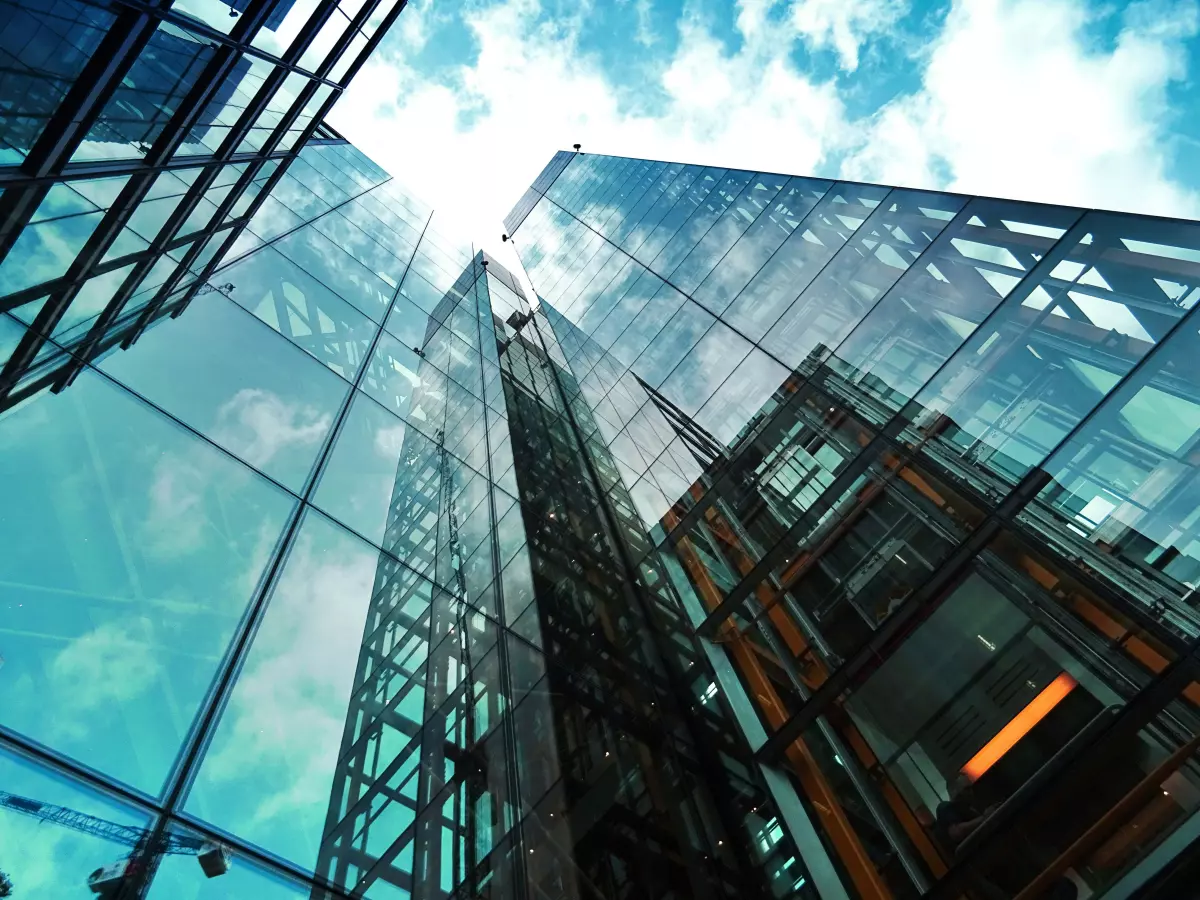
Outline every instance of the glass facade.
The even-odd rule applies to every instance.
[[[1198,641],[1200,380],[1187,362],[1200,335],[1200,223],[637,159],[558,153],[505,221],[541,303],[527,330],[548,346],[575,440],[592,466],[635,593],[665,612],[645,626],[685,655],[664,657],[685,699],[730,726],[729,756],[764,794],[756,808],[797,851],[800,876],[822,897],[1130,897],[1176,875],[1200,821]],[[753,852],[754,835],[741,831],[741,852]]]
[[[1200,831],[1198,382],[1200,224],[661,161],[557,153],[505,221],[537,296],[478,247],[448,236],[441,218],[322,122],[326,112],[402,10],[389,0],[0,0],[0,813],[0,897],[185,898],[612,898],[616,900],[1178,897],[1195,881],[1186,850]]]
[[[0,865],[15,897],[346,897],[444,896],[457,885],[512,881],[537,843],[521,831],[554,783],[545,765],[546,691],[535,616],[518,617],[529,604],[533,579],[518,506],[492,303],[524,304],[514,280],[472,249],[442,235],[430,209],[398,189],[376,166],[343,141],[306,145],[235,240],[211,279],[147,328],[132,347],[69,340],[93,326],[44,336],[28,382],[0,415],[5,501],[0,520],[1,557]],[[37,315],[20,306],[0,315],[6,352],[27,341]]]
[[[321,121],[404,6],[395,0],[339,3],[334,0],[151,0],[0,0],[0,309],[24,325],[0,368],[0,409],[44,388],[61,389],[111,346],[132,344],[153,321],[186,307],[230,249],[241,250],[295,228],[388,177],[372,164],[347,170],[333,146],[345,143]],[[70,349],[70,360],[55,349]]]

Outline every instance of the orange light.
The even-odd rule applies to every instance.
[[[1077,684],[1076,680],[1064,671],[1051,682],[962,767],[961,771],[973,781],[978,779],[1063,700]]]

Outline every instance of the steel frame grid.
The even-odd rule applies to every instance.
[[[930,611],[951,592],[954,583],[969,570],[973,559],[994,538],[1004,532],[1022,541],[1037,539],[1016,522],[1016,515],[1037,493],[1048,477],[1035,467],[1000,502],[984,497],[960,479],[949,478],[958,490],[964,490],[986,513],[983,521],[957,543],[949,558],[934,568],[926,582],[911,594],[877,634],[836,669],[833,674],[778,730],[763,741],[755,755],[762,767],[786,766],[785,750],[805,729],[818,723],[859,673],[901,642],[905,624]],[[742,576],[717,609],[712,610],[697,630],[702,640],[715,641],[717,629],[739,605],[751,596],[757,584],[770,575],[782,547],[786,551],[789,537],[813,518],[811,508],[773,545],[767,548],[751,571]],[[1085,568],[1072,567],[1072,576],[1107,600],[1176,649],[1186,669],[1194,675],[1195,645],[1176,639],[1151,614],[1134,603],[1124,602],[1117,588]],[[872,441],[835,480],[835,484],[822,491],[822,499],[838,495],[837,484],[848,484],[847,476],[862,469],[884,449],[892,449],[903,460],[915,459],[918,453],[900,444],[899,435],[907,403],[884,421],[871,427],[877,430]],[[1077,210],[1075,221],[1004,298],[1007,303],[1013,293],[1028,292],[1077,244],[1096,210]],[[609,236],[549,195],[554,182],[575,157],[562,164],[558,153],[542,173],[554,172],[549,184],[531,186],[512,213],[517,228],[541,198],[580,225],[631,256]],[[711,506],[719,501],[725,459],[719,459],[703,497],[676,520],[676,524],[656,540],[656,552],[674,553],[674,548]],[[1126,385],[1135,383],[1139,376],[1148,370],[1155,353],[1184,322],[1191,319],[1194,309],[1180,309],[1155,341],[1155,347],[1136,361],[1120,381]],[[1100,413],[1103,404],[1095,404],[1056,444],[1055,449],[1063,447]],[[791,373],[803,383],[811,382],[821,387],[821,366],[815,371]],[[1135,693],[1129,705],[1137,710],[1149,702],[1149,687]],[[932,250],[951,230],[949,222],[943,232],[922,251],[922,256]],[[950,896],[954,885],[938,883],[939,896]],[[987,313],[979,327],[1001,312],[1003,302]],[[748,445],[755,428],[743,429],[740,442]],[[966,197],[955,219],[960,220],[972,197]],[[754,617],[761,631],[767,632],[762,614]],[[895,287],[895,283],[875,300],[876,306]],[[954,360],[953,353],[937,368],[938,372]],[[1172,222],[1160,217],[1142,216],[1143,220]],[[771,634],[763,633],[770,647],[776,642]],[[741,447],[729,447],[728,456],[733,457]],[[1171,669],[1157,677],[1155,683],[1167,678]],[[913,880],[924,891],[925,885],[923,878]],[[667,284],[677,288],[669,279],[655,272]],[[578,265],[565,267],[578,275]],[[725,321],[726,326],[740,333],[739,328]],[[834,253],[824,265],[829,265],[838,254]],[[1041,313],[1048,316],[1052,303]],[[691,292],[681,291],[690,302]],[[920,256],[909,267],[919,266]],[[959,889],[965,885],[956,878]],[[925,381],[936,379],[936,372]],[[672,423],[679,434],[678,423]]]
[[[696,631],[711,639],[719,626],[738,605],[746,600],[760,581],[768,575],[779,554],[786,551],[789,538],[800,530],[811,516],[807,515],[791,527],[784,536],[764,552],[762,560],[731,589],[720,606],[711,612]],[[1040,260],[1005,297],[1006,302],[1029,293],[1056,264],[1062,261],[1088,229],[1088,214],[1099,210],[1078,210],[1074,224],[1059,237]],[[658,550],[670,550],[719,497],[715,482],[702,499],[688,510],[657,545]],[[896,450],[906,458],[912,454],[898,439],[906,407],[902,407],[877,428],[873,445],[876,453],[884,449]],[[996,504],[978,495],[970,486],[956,481],[956,486],[977,498],[981,509],[988,509],[988,517],[997,517],[1010,524],[1017,510],[1008,511],[1009,503]],[[935,241],[931,242],[921,255],[928,253],[949,234],[954,223],[966,221],[967,203],[975,197],[947,192],[935,192],[964,199],[964,205]],[[543,195],[547,201],[607,242],[612,243],[610,239],[549,196],[552,183],[544,188]],[[1156,341],[1155,347],[1162,346],[1182,323],[1194,314],[1194,308],[1182,312]],[[1057,444],[1062,447],[1089,422],[1101,408],[1097,404]],[[1087,573],[1082,571],[1079,576],[1104,597],[1114,598],[1113,590]],[[1153,356],[1152,352],[1142,357],[1121,380],[1131,384]],[[978,326],[982,328],[990,320],[1000,315],[1004,304],[997,304]],[[836,493],[835,487],[850,483],[843,473],[823,495]],[[809,375],[796,371],[801,383],[815,382],[818,372]],[[690,300],[691,294],[681,290],[668,279],[654,273],[668,285],[673,287]],[[1024,492],[1028,485],[1013,486],[1010,496]],[[953,360],[952,355],[930,377],[930,381]],[[897,286],[893,286],[875,301],[877,306]],[[856,462],[863,463],[869,455],[867,447]],[[1144,219],[1168,222],[1173,220],[1144,215]],[[568,167],[562,164],[555,176],[555,180]],[[731,457],[739,448],[733,447],[727,452]],[[1133,610],[1134,617],[1139,619],[1141,610]],[[919,256],[909,268],[916,267],[920,262]],[[744,339],[757,346],[756,342],[741,334]],[[727,327],[737,332],[737,327],[726,323]],[[879,206],[888,202],[885,196]],[[628,254],[623,248],[617,247],[620,252]],[[832,257],[823,265],[828,266],[832,261]],[[819,278],[819,269],[812,280]],[[1032,472],[1025,479],[1032,480]]]
[[[727,873],[740,885],[746,885],[763,874],[741,840],[737,826],[739,819],[732,807],[732,798],[725,789],[726,775],[720,761],[703,735],[696,732],[696,721],[682,711],[692,699],[673,666],[666,662],[670,643],[654,601],[647,596],[638,566],[630,555],[620,519],[610,507],[611,501],[605,491],[577,418],[563,375],[548,348],[542,325],[534,316],[535,343],[528,341],[535,349],[525,356],[540,356],[551,372],[548,387],[562,407],[553,409],[540,392],[520,383],[515,372],[506,372],[506,378],[527,404],[541,413],[543,430],[554,422],[560,423],[583,463],[586,477],[594,493],[594,504],[600,516],[600,525],[608,536],[614,557],[611,562],[620,570],[619,589],[624,604],[658,626],[650,629],[653,647],[668,679],[657,695],[683,726],[699,754],[683,768],[701,774],[726,828],[727,843],[738,869]],[[687,841],[681,841],[678,851],[693,895],[699,897],[716,897],[712,884],[701,874],[707,870],[711,875],[713,865],[702,861],[702,854]],[[707,660],[697,652],[692,659],[706,670]],[[618,710],[608,710],[605,715],[610,718],[619,718]],[[534,546],[534,531],[530,529],[530,546]],[[537,458],[543,468],[546,461],[544,455]],[[522,347],[528,339],[518,336]],[[763,783],[760,787],[765,793],[770,789]],[[752,763],[748,753],[745,762]],[[676,822],[681,834],[683,826]]]
[[[190,730],[181,743],[170,773],[157,797],[127,786],[106,775],[0,725],[0,748],[34,761],[60,775],[144,812],[153,822],[146,832],[146,846],[161,846],[168,829],[182,827],[229,848],[276,875],[295,881],[298,887],[311,888],[313,900],[352,900],[357,894],[220,828],[214,828],[181,808],[249,651],[304,518],[310,516],[327,517],[310,502],[369,366],[364,364],[350,384],[301,490],[291,490],[263,473],[258,473],[296,501],[269,557],[270,561],[262,573],[205,696],[192,719]],[[246,466],[204,434],[99,370],[80,362],[80,366],[113,383],[217,451]],[[157,858],[137,878],[130,878],[110,900],[142,900],[153,881]],[[363,358],[369,361],[385,332],[380,324]],[[380,559],[405,570],[408,565],[379,547]],[[411,254],[389,304],[389,311],[395,303],[412,259]],[[340,522],[338,526],[373,548],[377,544]],[[45,387],[40,381],[21,391],[22,399]],[[433,213],[427,216],[421,232],[422,239]],[[426,576],[413,572],[415,578],[429,580]]]
[[[0,264],[4,260],[53,184],[85,177],[128,175],[130,179],[63,276],[20,292],[12,297],[33,299],[51,290],[51,295],[0,372],[0,405],[6,405],[75,297],[88,279],[134,262],[134,267],[81,342],[59,379],[47,382],[56,391],[69,384],[100,348],[112,345],[104,331],[115,321],[148,272],[168,250],[190,243],[191,247],[119,342],[128,348],[160,314],[196,259],[217,239],[224,242],[171,313],[178,316],[220,264],[226,252],[319,127],[344,88],[394,24],[407,0],[396,2],[337,84],[299,69],[296,64],[330,16],[337,14],[337,0],[322,0],[281,59],[252,48],[250,43],[270,12],[275,0],[253,0],[227,37],[212,29],[197,29],[198,21],[169,12],[169,0],[112,0],[123,9],[22,164],[0,172]],[[145,157],[102,164],[70,165],[70,157],[162,21],[177,21],[190,29],[204,31],[219,47]],[[214,155],[177,161],[173,154],[245,52],[273,62],[275,66]],[[161,171],[201,167],[201,172],[146,250],[100,264]],[[305,73],[308,81],[258,153],[237,152],[241,142],[291,71]],[[178,232],[225,166],[245,161],[249,164],[214,213],[209,226],[220,225],[204,240],[205,229],[184,240]],[[382,0],[368,0],[346,27],[316,71],[329,72]],[[275,151],[287,132],[322,86],[332,89],[287,152]],[[276,160],[274,169],[244,214],[231,223],[223,221],[253,183],[264,166]],[[14,306],[11,296],[0,301],[4,309]]]

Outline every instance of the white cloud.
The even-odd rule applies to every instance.
[[[903,0],[799,0],[790,9],[790,25],[815,48],[830,47],[837,53],[842,69],[853,72],[859,64],[859,49],[870,37],[887,31],[903,14],[907,5]]]
[[[158,637],[149,618],[130,616],[108,622],[69,641],[49,662],[47,674],[55,699],[54,734],[81,740],[94,723],[89,716],[82,715],[104,707],[119,708],[145,693],[162,677]]]
[[[802,172],[820,168],[829,149],[845,139],[843,106],[832,83],[817,83],[798,71],[788,57],[789,45],[773,38],[767,29],[749,34],[738,51],[730,51],[701,18],[688,14],[679,22],[680,39],[674,55],[664,61],[644,93],[663,97],[663,108],[654,114],[628,108],[600,62],[580,47],[581,20],[543,19],[539,0],[510,0],[464,13],[464,20],[479,44],[478,59],[442,80],[426,79],[406,61],[402,42],[389,42],[360,73],[332,115],[332,124],[415,192],[452,217],[457,210],[465,231],[509,263],[499,242],[500,222],[555,151],[580,141],[588,151],[668,159],[711,161],[737,167]]]
[[[1169,173],[1169,113],[1166,91],[1170,83],[1186,76],[1186,41],[1196,36],[1200,23],[1195,2],[1134,5],[1126,11],[1122,28],[1111,50],[1096,46],[1084,32],[1089,23],[1087,5],[1075,0],[959,0],[949,13],[944,29],[931,45],[921,91],[890,103],[874,118],[864,146],[847,161],[846,174],[861,179],[1083,206],[1094,206],[1168,215],[1195,216],[1200,212],[1200,195],[1175,183]]]
[[[633,108],[599,60],[581,48],[582,16],[563,20],[536,0],[503,0],[462,13],[479,49],[478,58],[446,75],[428,78],[407,61],[404,41],[390,41],[367,66],[335,110],[333,123],[400,180],[465,227],[459,229],[512,265],[511,245],[497,245],[499,223],[553,153],[579,140],[586,151],[845,177],[1160,214],[1197,215],[1200,199],[1173,179],[1167,87],[1186,76],[1185,42],[1198,32],[1194,0],[1133,5],[1124,12],[1116,42],[1106,48],[1093,39],[1086,0],[955,0],[939,30],[922,40],[922,86],[862,120],[849,121],[841,90],[851,88],[864,47],[894,29],[906,6],[901,0],[738,0],[735,13],[737,49],[704,18],[686,10],[678,24],[679,44],[648,75],[642,96],[661,98],[659,109]],[[791,52],[803,44],[835,51],[844,70],[838,81],[824,81],[798,68]],[[414,46],[428,41],[429,5],[414,1],[404,13]],[[647,28],[650,8],[639,0],[623,0],[619,7]]]
[[[249,813],[251,821],[238,824],[241,831],[288,854],[288,834],[301,833],[318,840],[345,722],[346,708],[357,664],[366,613],[379,555],[363,543],[333,530],[319,519],[311,519],[296,543],[268,609],[202,772],[206,796],[216,801],[211,812],[220,819]],[[244,794],[235,813],[217,811],[232,802],[215,790],[217,785],[230,786]]]
[[[320,441],[328,431],[332,420],[329,414],[310,407],[286,402],[272,392],[254,388],[241,389],[220,407],[217,413],[214,439],[252,465],[261,469],[282,450],[297,445],[313,445]]]

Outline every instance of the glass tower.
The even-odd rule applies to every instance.
[[[760,868],[757,891],[834,898],[1177,897],[1194,876],[1200,804],[1197,584],[1200,580],[1200,376],[1193,360],[1200,349],[1200,223],[749,171],[563,152],[555,156],[505,221],[540,301],[521,338],[545,346],[574,444],[591,469],[631,593],[657,611],[642,627],[676,651],[660,655],[684,722],[730,736],[708,773],[721,840],[697,843],[702,876],[716,896],[737,865]],[[750,805],[737,802],[739,780],[758,793]],[[787,849],[771,861],[755,858],[770,843]]]
[[[236,241],[264,240],[313,216],[270,199],[276,187],[298,183],[316,191],[311,155],[284,181],[298,155],[337,137],[321,120],[401,11],[403,0],[150,0],[0,0],[0,308],[28,327],[0,370],[0,409],[43,387],[59,389],[76,377],[77,365],[54,362],[55,346],[70,349],[84,363],[114,345],[128,346],[156,319],[182,310]],[[245,230],[254,217],[261,229]]]
[[[401,12],[403,0],[0,0],[0,770],[0,897],[590,900],[1180,897],[1194,888],[1200,813],[1196,582],[1200,579],[1200,377],[1189,360],[1200,348],[1200,224],[1103,212],[579,153],[558,153],[505,221],[538,297],[322,122],[342,90]]]

